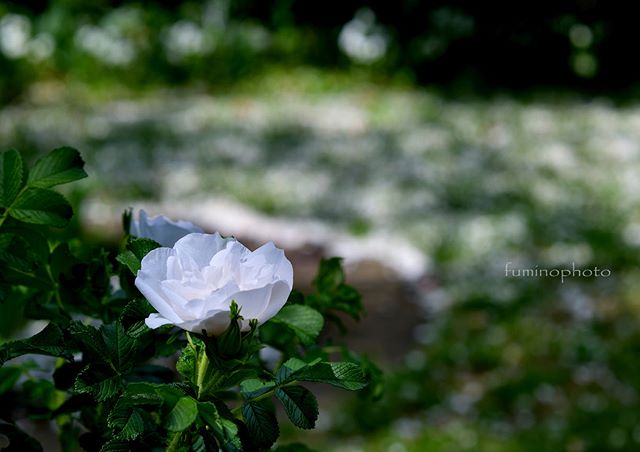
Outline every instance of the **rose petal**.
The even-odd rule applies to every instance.
[[[292,290],[286,281],[277,281],[272,287],[270,300],[263,312],[262,312],[256,317],[261,325],[265,322],[277,314],[285,304]]]
[[[205,318],[182,323],[176,326],[195,333],[201,333],[204,329],[207,333],[207,335],[219,335],[227,329],[230,323],[230,311],[211,311]]]
[[[154,279],[159,280],[167,279],[167,263],[170,257],[177,255],[174,249],[168,248],[156,248],[148,253],[141,261],[141,269],[138,273],[138,277],[142,274]]]
[[[151,218],[148,217],[145,211],[142,208],[139,213],[139,219],[131,222],[130,232],[132,236],[148,238],[157,242],[166,247],[173,247],[177,240],[190,233],[203,233],[202,229],[190,222],[182,220],[175,222],[162,215]]]
[[[174,307],[164,298],[163,293],[159,286],[161,281],[150,277],[140,271],[135,281],[135,284],[138,289],[155,309],[164,317],[170,320],[174,323],[182,322],[183,321],[175,311]]]
[[[269,285],[261,288],[237,292],[228,297],[227,304],[229,307],[234,299],[241,308],[240,314],[247,320],[256,319],[265,310],[271,299],[272,285]]]
[[[194,260],[199,268],[201,269],[208,265],[214,255],[224,249],[229,239],[223,239],[219,233],[212,234],[190,233],[176,242],[173,249],[176,251],[180,259],[188,257]]]
[[[145,319],[145,323],[149,328],[154,329],[167,324],[173,324],[174,322],[165,318],[158,314],[154,313],[152,313]]]
[[[276,247],[273,242],[268,242],[253,252],[253,255],[265,256],[266,262],[275,266],[274,276],[276,280],[280,280],[286,282],[291,290],[293,287],[293,269],[289,260],[287,259],[283,250]]]

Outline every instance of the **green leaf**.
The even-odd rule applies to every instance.
[[[134,382],[127,385],[123,394],[118,402],[128,406],[139,405],[160,405],[167,400],[172,407],[184,394],[173,386],[143,382]]]
[[[186,380],[191,382],[195,385],[197,385],[196,369],[197,369],[198,352],[194,348],[189,345],[183,349],[176,363],[176,369]],[[200,343],[196,342],[196,347],[198,347],[201,353],[204,353],[204,346]]]
[[[319,265],[318,272],[313,282],[313,284],[319,292],[329,292],[345,282],[344,272],[341,265],[342,259],[337,257],[326,259],[322,259]]]
[[[126,421],[120,432],[116,433],[116,437],[120,439],[129,440],[135,439],[137,437],[144,431],[144,421],[138,409],[135,409],[131,411],[130,415]]]
[[[250,399],[255,398],[259,396],[268,392],[275,387],[275,381],[263,381],[253,378],[255,379],[248,379],[241,382],[240,389],[242,396],[246,399]]]
[[[116,257],[117,261],[126,266],[135,276],[141,267],[140,260],[133,252],[129,250],[125,250],[125,251],[121,253]]]
[[[80,393],[86,393],[92,395],[99,403],[113,397],[119,393],[123,386],[122,377],[109,368],[107,368],[102,365],[91,364],[84,369],[78,376],[73,386],[74,391]]]
[[[0,369],[0,395],[12,389],[14,385],[20,377],[22,373],[21,369],[17,367],[5,367]]]
[[[181,397],[165,419],[165,427],[172,432],[181,432],[188,428],[196,419],[198,415],[198,406],[196,401],[190,397]]]
[[[301,386],[297,385],[295,386],[287,386],[276,389],[275,394],[282,404],[289,418],[293,424],[302,429],[310,429],[314,428],[318,415],[318,403],[314,395],[308,390]]]
[[[279,429],[276,417],[272,406],[266,401],[248,401],[243,404],[242,409],[243,416],[251,437],[256,446],[260,448],[269,448],[275,442],[279,435]]]
[[[314,309],[303,305],[290,305],[283,308],[276,316],[271,319],[271,322],[277,322],[285,325],[292,330],[304,345],[309,345],[313,344],[316,338],[322,329],[324,324],[324,320],[321,314]]]
[[[105,344],[111,358],[111,361],[117,370],[122,373],[126,373],[132,368],[135,363],[136,345],[135,339],[127,335],[122,324],[118,322],[119,323],[103,324],[100,330]]]
[[[31,170],[28,179],[29,186],[36,187],[45,188],[78,180],[87,177],[87,175],[83,168],[84,166],[84,161],[77,150],[69,147],[62,147],[52,151],[38,160]]]
[[[61,357],[72,361],[73,356],[70,350],[66,347],[62,330],[56,325],[50,323],[40,332],[30,338],[6,343],[0,346],[0,367],[8,360],[27,354],[34,354]]]
[[[198,402],[199,414],[204,423],[213,431],[216,438],[221,446],[223,451],[235,452],[243,451],[241,441],[238,435],[238,426],[233,422],[220,416],[216,407],[212,402]]]
[[[20,153],[13,149],[0,153],[0,207],[9,207],[25,184],[24,164]]]
[[[127,247],[138,259],[140,262],[151,250],[161,247],[161,245],[153,240],[146,238],[130,238]]]
[[[295,373],[295,379],[302,381],[307,381],[325,383],[348,390],[358,390],[367,386],[367,381],[362,370],[358,365],[348,362],[325,362],[306,367]]]
[[[296,379],[297,373],[303,369],[317,364],[322,360],[319,358],[309,363],[308,363],[298,358],[291,358],[283,363],[279,369],[276,375],[276,383],[279,385],[285,384]]]
[[[125,307],[120,317],[120,320],[125,327],[128,335],[134,338],[137,338],[151,330],[145,325],[145,320],[151,313],[156,312],[146,299],[141,298],[137,298],[130,301]]]
[[[65,227],[72,216],[72,208],[63,196],[53,191],[40,188],[29,188],[20,194],[9,209],[9,213],[13,218],[27,223],[47,225],[59,227]]]
[[[110,354],[99,330],[89,325],[85,325],[78,321],[72,321],[69,325],[68,330],[72,337],[77,342],[78,346],[83,353],[94,362],[110,363],[111,359]]]

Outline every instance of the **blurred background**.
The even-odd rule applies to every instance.
[[[273,239],[293,259],[298,287],[308,287],[321,255],[344,255],[349,281],[363,292],[367,316],[341,340],[377,361],[387,374],[381,399],[323,397],[318,430],[309,434],[287,429],[286,438],[303,440],[321,451],[640,451],[640,141],[639,66],[632,64],[638,17],[618,4],[594,0],[500,4],[499,8],[473,1],[377,1],[303,2],[299,0],[121,1],[52,0],[48,1],[0,1],[0,149],[16,147],[32,158],[62,144],[77,147],[84,156],[90,177],[65,192],[76,204],[81,232],[96,242],[114,245],[120,237],[120,214],[128,205],[188,220],[256,244]],[[598,278],[505,277],[506,263],[513,268],[601,268],[612,274]],[[0,337],[14,337],[17,306],[4,305],[13,314],[0,316]]]

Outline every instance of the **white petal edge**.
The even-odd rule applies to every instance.
[[[163,316],[174,323],[179,323],[183,321],[178,315],[166,299],[161,295],[159,286],[156,290],[152,285],[155,280],[159,284],[159,280],[152,279],[148,283],[146,280],[146,276],[140,271],[137,278],[135,280],[135,284],[138,289],[155,309]]]
[[[278,281],[273,284],[271,292],[271,296],[268,304],[264,311],[260,313],[257,317],[259,324],[264,323],[277,314],[284,306],[292,290],[285,281]]]
[[[145,324],[150,328],[155,329],[161,326],[175,323],[155,313],[151,313],[145,320]]]
[[[221,251],[231,239],[223,239],[218,232],[213,234],[191,233],[185,236],[176,242],[173,248],[178,254],[179,258],[181,255],[188,256],[194,259],[200,268],[207,266],[214,255]]]

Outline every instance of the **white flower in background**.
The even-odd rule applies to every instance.
[[[362,63],[371,63],[383,57],[386,53],[388,45],[388,39],[386,34],[381,26],[377,24],[375,15],[373,11],[367,8],[364,8],[357,11],[354,18],[344,25],[339,35],[338,40],[339,47],[351,58]]]
[[[137,55],[137,50],[132,41],[126,38],[121,36],[113,30],[91,25],[83,25],[77,31],[74,38],[75,44],[80,48],[106,64],[114,66],[125,66],[133,62]]]
[[[0,50],[7,58],[14,59],[24,57],[28,52],[28,46],[31,35],[31,21],[25,16],[14,14],[6,14],[0,20]]]
[[[164,32],[164,44],[166,49],[168,60],[176,62],[181,61],[187,57],[201,55],[212,49],[212,40],[207,36],[202,28],[193,22],[181,20],[173,25]]]
[[[181,220],[175,222],[162,215],[151,218],[148,217],[145,211],[141,209],[139,213],[139,220],[132,219],[130,227],[130,233],[132,236],[151,239],[157,242],[164,247],[172,247],[180,239],[190,233],[203,233],[202,229],[190,222]]]
[[[223,238],[218,234],[208,234],[192,233],[177,241],[173,248],[157,248],[144,257],[135,281],[136,286],[158,312],[150,315],[145,322],[151,329],[171,323],[190,332],[200,332],[204,330],[211,335],[221,334],[230,324],[230,306],[233,300],[239,305],[243,317],[242,330],[248,331],[250,319],[257,319],[260,324],[274,316],[284,305],[293,287],[293,268],[283,251],[270,242],[252,252],[234,238]]]

